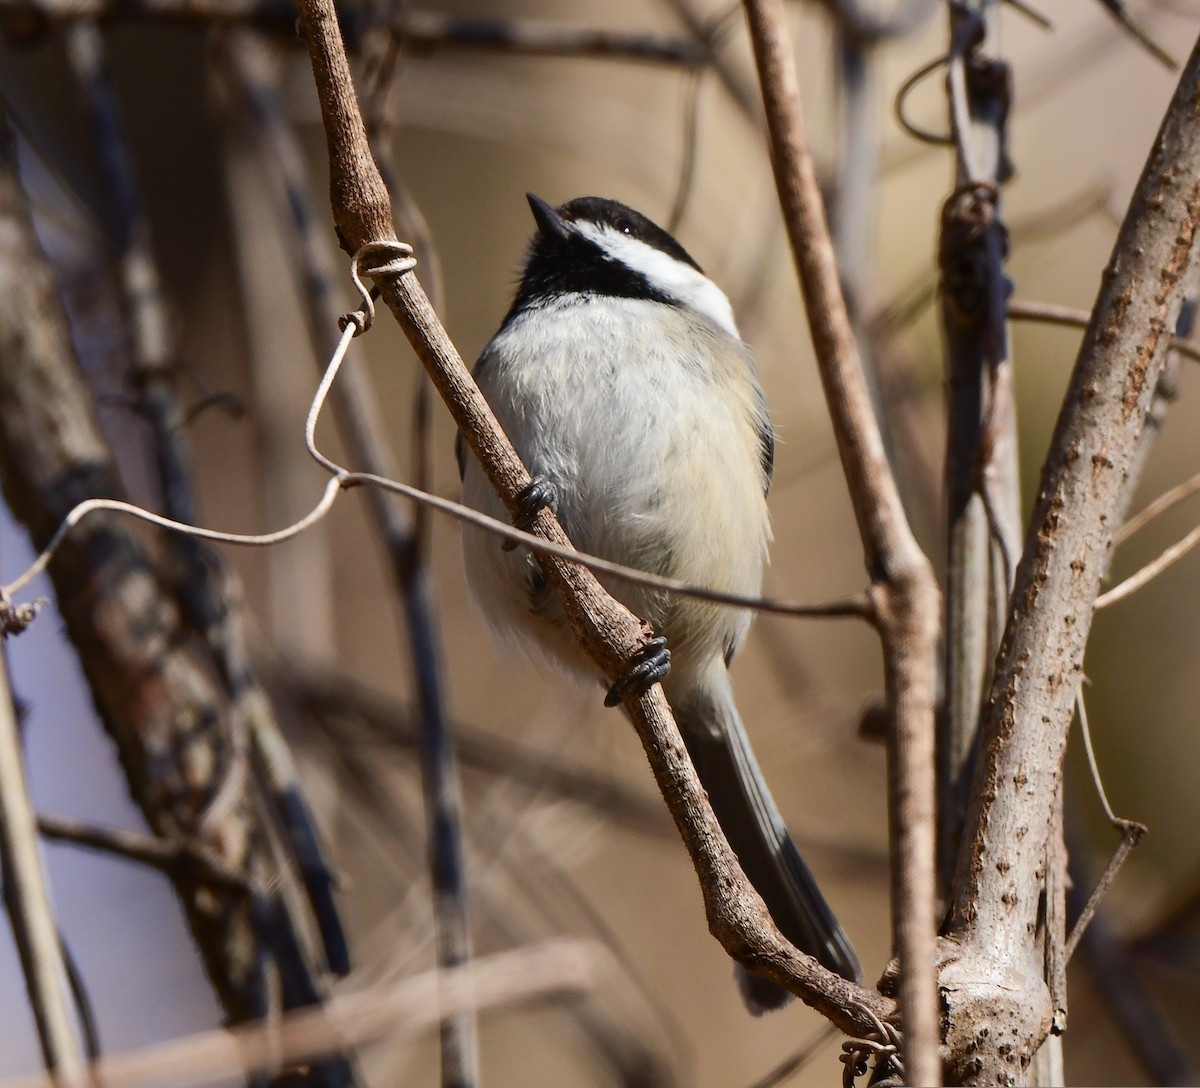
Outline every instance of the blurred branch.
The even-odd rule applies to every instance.
[[[274,1024],[221,1028],[107,1058],[94,1069],[97,1080],[109,1088],[155,1088],[221,1081],[272,1070],[280,1060],[301,1068],[343,1048],[381,1039],[412,1039],[434,1027],[441,1018],[474,1006],[485,1012],[542,1002],[578,999],[621,976],[607,953],[592,942],[558,939],[491,955],[468,966],[444,972],[429,971],[394,984],[338,995],[323,1008],[293,1011]],[[48,1077],[24,1077],[0,1082],[0,1088],[59,1088]]]
[[[1142,981],[1127,941],[1108,924],[1103,910],[1083,929],[1080,924],[1085,910],[1084,889],[1092,881],[1082,865],[1089,852],[1082,831],[1082,815],[1077,804],[1070,804],[1068,814],[1068,831],[1073,880],[1068,895],[1069,906],[1076,919],[1073,932],[1080,935],[1077,962],[1081,961],[1092,978],[1100,999],[1107,1007],[1110,1017],[1121,1032],[1137,1060],[1149,1075],[1149,1082],[1158,1085],[1192,1085],[1200,1082],[1186,1049]],[[1095,895],[1088,897],[1089,904],[1095,904]]]
[[[228,866],[201,844],[194,842],[176,842],[120,828],[105,827],[69,817],[41,814],[37,818],[37,832],[46,839],[68,843],[116,856],[157,869],[169,875],[188,875],[191,879],[245,894],[254,892],[244,874]]]
[[[715,22],[710,13],[700,11],[694,0],[668,0],[694,41],[713,45],[709,59],[723,87],[746,118],[756,125],[760,122],[761,114],[759,98],[754,87],[742,74],[738,68],[722,55],[721,51],[715,48],[715,36],[719,34],[724,20],[719,15]]]
[[[1200,48],[1198,44],[1176,90],[1122,225],[1067,391],[1044,466],[985,717],[983,737],[947,929],[961,957],[942,972],[944,991],[950,997],[951,1054],[971,1055],[969,1076],[986,1081],[1000,1080],[1032,1057],[1052,1021],[1051,995],[1030,985],[1042,972],[1026,937],[1036,924],[1050,826],[1061,783],[1062,761],[1094,605],[1128,498],[1128,483],[1183,298],[1200,218],[1200,124],[1194,105],[1200,92]],[[967,1076],[967,1066],[955,1063],[955,1076]]]
[[[342,6],[337,16],[348,47],[357,53],[370,30],[383,28],[408,47],[423,51],[456,48],[535,56],[606,58],[690,67],[706,66],[710,60],[708,47],[696,40],[568,26],[557,22],[528,19],[495,19],[455,16],[432,10],[390,9],[385,14]],[[223,24],[248,25],[254,29],[294,39],[296,31],[296,8],[285,0],[0,0],[0,30],[13,41],[38,36],[46,27],[76,21],[182,23],[206,29]]]
[[[472,957],[465,870],[461,840],[461,799],[454,742],[446,721],[439,634],[434,616],[431,578],[418,527],[393,495],[371,487],[369,500],[376,528],[388,552],[395,588],[402,605],[401,640],[409,645],[421,724],[418,749],[426,798],[427,828],[440,966],[453,968]],[[291,215],[286,225],[304,271],[303,282],[308,291],[309,332],[319,357],[330,355],[339,312],[333,304],[332,276],[324,240],[316,231],[317,221],[298,142],[286,119],[279,90],[269,78],[263,43],[247,31],[236,31],[226,43],[231,68],[266,146],[271,149],[270,162],[278,164]],[[387,478],[397,475],[386,449],[370,383],[362,369],[348,368],[334,391],[339,429],[353,457],[370,473]],[[478,1078],[474,1019],[467,1010],[441,1026],[444,1084],[470,1088]],[[425,226],[415,205],[408,201],[409,220]],[[430,239],[423,237],[427,253]]]
[[[1149,1077],[1148,1083],[1165,1086],[1188,1086],[1200,1083],[1200,1072],[1192,1062],[1181,1040],[1165,1019],[1138,974],[1134,965],[1119,939],[1100,916],[1083,933],[1080,948],[1081,957],[1112,1019]]]
[[[617,939],[584,894],[577,889],[556,859],[539,841],[540,835],[522,831],[531,807],[544,790],[542,781],[521,778],[515,791],[504,786],[473,806],[466,840],[473,863],[472,898],[474,924],[492,945],[519,946],[545,937],[548,927],[555,934],[580,932],[605,944],[630,977],[614,1015],[606,1012],[602,999],[562,1010],[567,1024],[581,1036],[588,1051],[623,1088],[669,1088],[677,1082],[673,1064],[664,1052],[667,1040],[678,1033],[665,1011],[655,1005],[638,973],[638,965],[621,952]],[[331,768],[368,817],[360,830],[393,871],[396,854],[403,854],[412,868],[421,868],[417,845],[421,818],[407,801],[408,791],[397,788],[396,771],[408,762],[382,759],[376,745],[334,728],[318,739],[323,746],[322,764]],[[412,934],[411,918],[420,908],[414,901],[423,893],[419,882],[409,882],[406,873],[397,873],[406,893],[395,906],[395,917],[405,919],[405,932]],[[393,963],[382,968],[387,978],[418,959],[425,949],[411,940],[403,951],[389,934],[387,941]],[[667,824],[660,803],[657,814],[661,825]],[[362,864],[370,868],[372,859],[359,857]]]
[[[821,0],[833,18],[843,38],[860,47],[869,47],[885,43],[907,35],[919,29],[932,15],[938,6],[936,0],[898,0],[892,12],[884,16],[878,14],[871,3],[864,5],[857,0]]]
[[[1001,190],[1013,171],[1007,153],[1011,74],[1008,63],[991,53],[998,47],[999,0],[958,0],[950,4],[950,42],[947,76],[948,110],[955,151],[955,188],[942,207],[938,252],[940,316],[945,344],[946,398],[946,453],[944,483],[946,510],[947,569],[944,608],[944,709],[939,718],[939,872],[942,891],[949,887],[954,872],[977,749],[981,710],[991,679],[991,666],[1002,636],[1013,574],[1022,544],[1013,367],[1005,307],[1012,288],[1006,270],[1008,235],[1001,208]]]
[[[463,766],[510,779],[591,808],[607,822],[621,824],[638,833],[658,837],[670,831],[659,799],[627,786],[615,777],[576,768],[489,732],[456,721],[453,728]],[[374,743],[411,748],[418,742],[411,708],[344,677],[308,667],[300,671],[280,663],[276,678],[282,700],[293,703],[301,717],[317,722],[335,738],[350,729],[349,743]]]
[[[36,826],[28,790],[6,653],[0,648],[0,872],[3,882],[3,896],[36,1024],[45,1066],[60,1088],[84,1088],[85,1063],[72,1025],[64,984],[62,949],[50,902],[37,841]],[[6,162],[13,153],[12,137],[4,115],[0,113],[0,156]],[[7,210],[0,204],[0,219]]]
[[[1132,15],[1123,0],[1098,0],[1101,6],[1109,12],[1122,28],[1162,65],[1169,70],[1174,71],[1178,69],[1178,62],[1161,46],[1154,40],[1150,34]]]
[[[184,414],[176,392],[175,355],[149,223],[137,183],[120,104],[99,31],[91,19],[72,22],[66,33],[67,53],[87,106],[96,147],[109,189],[122,301],[130,332],[130,368],[139,412],[151,427],[165,514],[184,524],[198,524],[190,451],[185,438]],[[165,544],[172,583],[184,617],[204,638],[241,723],[247,728],[268,794],[280,819],[316,921],[331,970],[345,975],[350,967],[347,944],[332,893],[334,879],[322,851],[316,825],[300,785],[291,753],[246,655],[239,627],[239,594],[222,560],[193,536],[172,533]]]
[[[792,947],[774,925],[760,897],[746,879],[713,814],[659,686],[639,696],[631,692],[624,702],[651,766],[697,870],[711,929],[729,953],[746,966],[788,989],[841,1025],[870,1031],[872,1009],[888,1016],[892,1004],[880,995],[838,977]],[[356,253],[369,244],[396,247],[387,191],[371,158],[331,0],[302,0],[302,28],[308,44],[327,138],[334,217],[345,247]],[[469,445],[512,517],[519,513],[519,497],[531,481],[434,313],[414,273],[402,264],[396,271],[380,270],[374,279]],[[601,673],[615,683],[630,675],[653,633],[603,590],[592,574],[576,564],[538,556],[551,584],[555,586],[575,633]],[[570,544],[550,509],[543,509],[532,522],[535,535],[564,547]]]
[[[905,1069],[910,1084],[940,1084],[939,1017],[935,977],[933,746],[938,594],[932,570],[912,535],[886,458],[845,305],[801,109],[794,55],[782,0],[747,0],[745,5],[768,122],[772,162],[780,201],[806,305],[810,329],[837,443],[862,539],[874,599],[878,602],[889,706],[893,723],[889,756],[893,854],[893,935],[901,963],[901,1006],[905,1035]]]
[[[167,839],[200,840],[255,887],[274,886],[280,875],[269,854],[250,781],[241,773],[236,728],[228,701],[213,676],[210,658],[197,647],[137,535],[111,517],[97,515],[76,529],[57,551],[49,568],[68,633],[76,647],[99,714],[116,743],[132,793],[154,832]],[[0,385],[0,462],[8,505],[40,549],[81,499],[121,494],[114,459],[95,418],[89,393],[78,370],[56,280],[39,247],[9,153],[0,182],[0,215],[4,252],[0,256],[0,354],[6,381]],[[306,968],[295,921],[281,908],[265,914],[245,894],[210,885],[182,872],[172,876],[210,978],[231,1021],[261,1017],[271,1005],[262,959],[265,948],[280,968],[284,1003],[295,1006],[319,1000],[318,981]],[[354,1077],[343,1059],[331,1059],[308,1071],[308,1084],[348,1085]]]
[[[820,1030],[803,1048],[780,1064],[763,1077],[753,1083],[749,1088],[775,1088],[805,1068],[820,1051],[824,1047],[836,1037],[836,1030],[831,1025]]]

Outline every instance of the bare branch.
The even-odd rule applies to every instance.
[[[691,856],[700,881],[711,931],[737,960],[794,993],[845,1028],[869,1027],[871,1014],[889,1015],[893,1004],[879,994],[843,980],[791,946],[776,929],[760,897],[746,879],[713,814],[660,688],[655,687],[639,698],[631,694],[625,702],[652,769]],[[329,155],[332,207],[343,244],[354,252],[369,244],[395,245],[387,192],[370,154],[332,4],[327,0],[302,0],[302,22],[323,115]],[[512,516],[519,514],[518,497],[531,481],[434,313],[414,273],[409,269],[376,276],[380,290],[467,442]],[[627,675],[652,632],[603,590],[593,575],[574,563],[541,559],[575,633],[601,673],[615,683]],[[570,544],[551,511],[544,508],[533,521],[534,534],[563,547]]]
[[[37,830],[43,837],[99,851],[152,867],[170,875],[178,875],[184,871],[206,883],[244,893],[252,891],[245,874],[229,867],[200,843],[172,841],[121,828],[105,827],[69,817],[40,814],[37,818]]]
[[[960,959],[943,970],[942,982],[955,997],[950,1018],[968,1037],[951,1034],[951,1053],[973,1057],[954,1074],[978,1083],[1022,1075],[1032,1051],[997,1049],[998,1040],[1016,1038],[1038,1045],[1050,1024],[1049,999],[1030,984],[1041,975],[1041,965],[1032,961],[1026,934],[1036,921],[1046,846],[1084,651],[1101,580],[1108,566],[1113,535],[1124,513],[1125,485],[1182,302],[1200,214],[1200,47],[1184,72],[1124,221],[1076,365],[1045,464],[986,715],[982,751],[973,788],[966,847],[960,856],[948,932],[960,949]],[[997,949],[1004,949],[1007,962],[997,963]]]
[[[747,0],[745,5],[767,117],[777,189],[809,317],[809,325],[837,443],[860,531],[879,612],[888,698],[894,726],[890,748],[893,848],[893,923],[895,943],[902,962],[901,1007],[907,1042],[907,1074],[913,1084],[939,1084],[938,1011],[935,983],[934,852],[934,697],[938,594],[931,568],[912,535],[886,457],[839,284],[833,250],[801,110],[793,50],[782,0]]]
[[[1098,597],[1095,602],[1095,609],[1105,608],[1130,596],[1183,557],[1200,543],[1200,527],[1197,527],[1180,540],[1166,549],[1155,559],[1114,587]]]
[[[1083,329],[1087,327],[1091,316],[1087,311],[1051,303],[1035,302],[1022,299],[1011,299],[1008,304],[1008,316],[1015,320],[1024,320]],[[1200,347],[1189,340],[1176,336],[1171,338],[1171,348],[1191,360],[1200,361]]]
[[[93,1069],[97,1080],[110,1088],[157,1088],[200,1084],[274,1070],[281,1060],[297,1068],[344,1048],[383,1038],[411,1039],[431,1029],[444,1017],[470,1006],[489,1011],[532,1002],[580,998],[620,975],[610,956],[593,942],[559,939],[489,956],[469,966],[442,972],[430,971],[395,984],[378,986],[337,996],[322,1008],[292,1012],[276,1023],[217,1029],[141,1050],[110,1056]],[[26,1077],[3,1081],[0,1088],[59,1088],[50,1078]]]

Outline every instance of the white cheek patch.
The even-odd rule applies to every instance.
[[[637,239],[606,226],[602,227],[590,222],[576,222],[571,226],[580,234],[593,242],[612,258],[641,275],[659,292],[709,318],[735,338],[740,339],[729,300],[716,284],[691,266]]]

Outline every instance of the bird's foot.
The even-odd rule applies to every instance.
[[[628,674],[610,687],[605,699],[605,706],[612,707],[623,702],[627,695],[632,694],[639,697],[664,678],[670,670],[671,653],[664,638],[660,636],[649,640],[638,652]]]
[[[557,508],[558,492],[556,485],[547,477],[538,475],[531,478],[530,483],[518,494],[516,502],[517,511],[513,519],[514,527],[527,531],[540,511],[545,508]],[[516,541],[505,541],[501,550],[510,551],[517,547]]]

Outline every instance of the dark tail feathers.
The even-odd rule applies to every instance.
[[[856,982],[861,980],[861,966],[852,947],[790,837],[759,768],[734,705],[728,679],[722,676],[724,691],[714,700],[675,708],[685,741],[720,824],[746,875],[762,897],[778,928],[793,944],[839,975]],[[767,980],[742,971],[738,980],[750,1010],[759,1013],[785,1005],[792,995]]]

